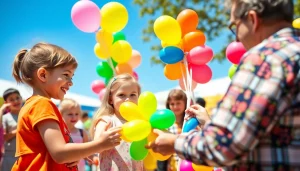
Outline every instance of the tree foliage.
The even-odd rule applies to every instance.
[[[199,24],[197,29],[203,31],[207,37],[208,41],[214,40],[219,38],[225,29],[227,29],[229,18],[229,14],[224,13],[225,9],[223,5],[224,1],[222,0],[150,0],[152,1],[144,0],[133,0],[133,3],[140,7],[140,16],[149,18],[147,26],[143,29],[143,33],[142,38],[144,42],[150,42],[154,38],[156,38],[153,28],[154,22],[157,16],[165,15],[169,15],[176,18],[179,13],[183,10],[188,8],[196,11],[199,17]],[[225,59],[225,49],[227,44],[225,44],[221,51],[215,54],[214,58],[220,62]],[[295,16],[300,17],[300,0],[294,0],[295,4]],[[155,55],[151,57],[151,64],[162,64],[161,60]],[[161,47],[160,43],[155,45],[152,45],[151,50],[155,52],[160,51]],[[228,35],[227,39],[227,43],[230,43],[233,39],[233,35]]]

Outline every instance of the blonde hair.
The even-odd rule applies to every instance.
[[[105,115],[113,115],[115,110],[112,104],[109,104],[112,93],[117,91],[121,86],[124,82],[132,82],[132,85],[136,85],[138,88],[138,94],[139,96],[141,92],[141,88],[139,84],[136,79],[132,76],[128,74],[122,74],[112,78],[106,88],[106,91],[103,97],[102,103],[100,108],[98,110],[93,117],[92,125],[90,131],[90,132],[93,138],[94,134],[94,129],[100,118],[104,116]]]
[[[72,99],[66,98],[64,99],[60,102],[59,107],[58,107],[61,114],[65,114],[64,113],[72,108],[78,108],[79,112],[80,112],[79,114],[81,115],[81,109],[79,103]]]
[[[46,70],[50,70],[50,71],[56,68],[61,67],[72,65],[75,68],[77,68],[77,62],[75,58],[68,52],[62,48],[58,46],[52,44],[44,43],[36,43],[30,50],[24,49],[20,50],[16,56],[15,57],[13,64],[13,72],[12,74],[15,79],[17,82],[26,83],[31,86],[33,85],[34,72],[40,68],[45,68]]]

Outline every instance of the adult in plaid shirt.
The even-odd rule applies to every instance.
[[[284,171],[293,170],[300,170],[300,64],[300,31],[292,28],[293,14],[293,0],[227,0],[230,4],[231,11],[230,28],[236,36],[237,40],[242,42],[248,51],[242,58],[231,84],[227,92],[213,115],[212,121],[205,126],[204,130],[199,132],[195,131],[184,135],[176,136],[155,130],[159,135],[155,142],[147,147],[163,154],[169,154],[176,152],[181,158],[186,159],[198,164],[224,167],[228,170],[249,170],[253,171],[266,170],[280,170]],[[196,110],[192,108],[187,111],[197,114],[198,119],[207,115],[199,105]]]

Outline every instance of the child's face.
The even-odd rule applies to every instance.
[[[73,67],[74,66],[68,66],[64,67],[56,68],[52,71],[50,72],[49,73],[45,83],[45,88],[47,93],[51,98],[63,100],[64,96],[71,86],[73,85],[72,78],[74,74],[75,70]]]
[[[66,124],[69,125],[75,125],[79,119],[80,115],[80,111],[81,112],[79,108],[80,107],[71,107],[65,111],[62,115],[63,115],[63,118]]]
[[[138,100],[138,87],[137,85],[130,82],[129,83],[125,83],[121,85],[117,91],[113,92],[111,96],[110,104],[111,104],[114,106],[115,112],[119,113],[119,108],[122,103],[128,101],[132,102],[136,104],[137,104]]]
[[[171,110],[172,110],[176,116],[182,116],[183,112],[184,114],[185,108],[185,102],[182,100],[176,100],[171,98],[169,102],[170,111]]]
[[[9,95],[6,100],[5,103],[9,103],[10,105],[9,109],[12,111],[19,111],[21,109],[22,105],[22,99],[20,95],[16,93],[13,93]]]

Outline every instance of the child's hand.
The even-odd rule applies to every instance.
[[[200,125],[204,125],[207,121],[211,120],[206,110],[206,109],[199,105],[194,105],[190,106],[187,110],[186,108],[186,113],[185,120],[188,120],[193,117],[196,117],[200,124]]]
[[[11,104],[10,103],[6,103],[2,105],[0,109],[0,115],[4,114],[5,110],[11,106]]]
[[[99,138],[99,139],[101,142],[101,148],[103,151],[106,150],[110,149],[120,144],[121,138],[121,133],[120,133],[122,129],[123,128],[119,127],[109,128],[111,124],[111,122],[110,122],[106,124],[104,132],[103,132]]]

